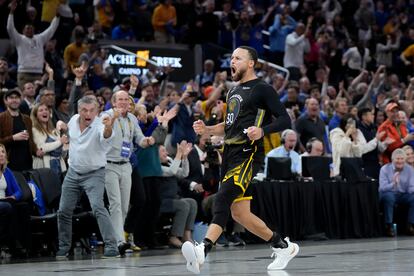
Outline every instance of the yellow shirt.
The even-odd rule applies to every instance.
[[[96,11],[98,21],[102,27],[107,28],[111,28],[114,18],[114,12],[112,7],[109,1],[105,1],[107,2],[105,4],[101,6],[97,6]]]
[[[88,51],[88,47],[84,44],[81,45],[81,47],[76,46],[76,44],[75,43],[71,43],[65,48],[64,53],[64,61],[68,69],[70,70],[71,66],[77,66],[78,64],[79,57],[84,53]]]
[[[414,55],[414,44],[411,45],[404,50],[403,53],[404,57],[408,58],[409,57],[413,57]]]
[[[41,19],[42,22],[51,22],[56,15],[56,11],[59,5],[62,4],[66,3],[66,1],[64,0],[43,0],[42,12]]]
[[[173,20],[174,20],[173,24],[175,27],[176,23],[176,10],[174,6],[170,5],[159,4],[154,10],[152,18],[152,24],[155,31],[166,32],[165,25],[168,21]]]

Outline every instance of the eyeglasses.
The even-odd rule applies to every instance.
[[[51,96],[49,97],[54,97],[55,95],[56,94],[48,93],[50,94],[44,94],[43,96],[48,97]]]

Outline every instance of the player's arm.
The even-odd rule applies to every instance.
[[[260,91],[254,91],[256,99],[255,100],[258,107],[264,106],[267,111],[268,109],[275,118],[271,123],[263,126],[261,128],[253,126],[249,127],[246,131],[246,133],[250,140],[256,140],[260,139],[265,135],[276,132],[279,132],[291,127],[291,120],[284,106],[280,101],[277,93],[272,87],[267,85],[264,85],[254,88]]]
[[[202,120],[198,120],[193,123],[193,128],[196,133],[196,134],[201,135],[206,134],[218,136],[222,136],[225,134],[224,131],[224,122],[211,126],[206,126],[204,122]]]
[[[265,104],[267,110],[270,110],[271,113],[276,119],[269,124],[262,127],[263,128],[264,136],[270,133],[279,132],[292,127],[291,119],[287,112],[285,107],[280,101],[278,95],[274,89],[270,86],[265,85],[262,89],[259,94],[261,99],[261,102]]]

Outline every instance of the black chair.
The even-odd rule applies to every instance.
[[[369,179],[365,174],[363,170],[363,163],[362,158],[354,157],[341,157],[340,174],[343,179],[348,182],[353,183],[368,181]]]
[[[31,203],[33,202],[32,192],[30,188],[27,183],[27,181],[23,173],[18,171],[13,171],[13,175],[14,175],[18,185],[19,185],[20,189],[21,189],[22,195],[21,201]]]
[[[31,231],[30,224],[30,214],[33,207],[33,199],[31,190],[27,183],[26,179],[22,173],[18,171],[12,171],[13,174],[22,193],[22,197],[19,201],[14,203],[14,208],[16,208],[14,215],[18,217],[19,221],[19,229],[14,229],[16,237],[20,244],[26,251],[22,256],[23,251],[19,253],[19,257],[27,257],[27,253],[32,250],[31,244],[32,240],[30,236]],[[4,246],[7,242],[3,239],[0,243]]]
[[[50,169],[46,168],[42,168],[25,172],[27,180],[33,180],[39,188],[42,194],[46,209],[46,213],[43,215],[32,215],[31,218],[32,236],[35,236],[36,240],[39,241],[44,254],[56,253],[57,249],[57,212],[58,210],[61,192],[61,182],[58,176]]]

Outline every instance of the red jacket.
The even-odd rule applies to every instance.
[[[394,139],[394,142],[388,146],[388,147],[381,155],[381,160],[383,164],[386,164],[391,162],[391,157],[392,153],[395,149],[400,148],[404,146],[402,139],[405,138],[408,133],[407,129],[406,124],[399,124],[398,126],[388,119],[383,123],[382,123],[378,129],[378,133],[385,131],[386,135],[382,138],[382,141],[388,138]],[[399,127],[400,132],[398,132],[397,127]]]

